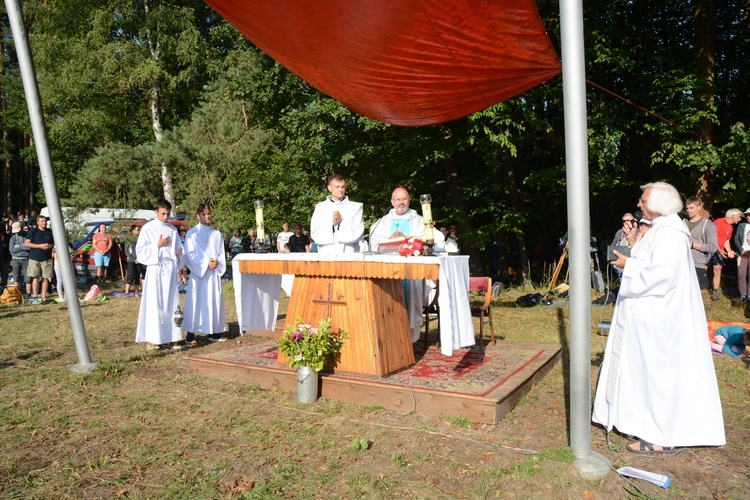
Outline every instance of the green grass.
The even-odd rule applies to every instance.
[[[578,477],[568,442],[567,351],[558,365],[496,426],[474,424],[469,415],[400,415],[376,405],[355,405],[324,399],[313,405],[297,405],[293,394],[199,376],[187,370],[185,352],[148,352],[134,341],[138,299],[114,299],[83,306],[91,357],[100,367],[88,375],[72,373],[70,368],[78,362],[66,310],[63,305],[0,307],[0,323],[14,334],[4,336],[0,356],[0,492],[2,498],[115,498],[290,498],[459,498],[581,498],[587,490],[599,498],[627,498],[626,483],[612,473],[596,483]],[[666,492],[638,483],[652,498],[669,496],[742,498],[750,495],[750,486],[741,471],[750,469],[750,370],[738,360],[714,356],[730,443],[724,448],[697,451],[705,460],[734,468],[730,471],[699,464],[687,455],[670,457],[667,466],[676,486]],[[515,299],[532,288],[508,290],[493,301],[494,323],[499,340],[568,344],[568,308],[516,308]],[[592,446],[619,465],[629,464],[649,470],[656,466],[622,453],[623,442],[613,438],[613,450],[608,449],[600,428],[592,427]],[[606,341],[597,335],[597,321],[610,319],[613,307],[591,308],[591,360],[599,360]],[[708,318],[743,322],[743,312],[726,300],[706,304]],[[244,337],[202,348],[204,352],[242,346],[261,339]],[[235,320],[233,293],[224,294],[230,321]],[[353,440],[367,440],[367,448],[352,449]],[[591,371],[592,387],[596,376],[595,364]]]

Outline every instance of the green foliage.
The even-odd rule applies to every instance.
[[[283,221],[308,225],[315,203],[325,198],[325,178],[335,171],[347,177],[350,198],[363,202],[366,226],[387,212],[392,188],[404,185],[415,199],[420,193],[432,193],[435,221],[459,224],[462,250],[470,254],[473,271],[487,273],[518,266],[535,253],[548,262],[557,259],[556,240],[567,230],[562,78],[557,78],[469,117],[430,127],[395,127],[363,118],[315,89],[255,47],[200,0],[148,0],[128,3],[120,0],[36,0],[24,4],[40,84],[58,186],[67,205],[146,208],[163,192],[162,165],[172,177],[177,211],[190,212],[197,203],[207,201],[214,206],[216,226],[225,233],[254,226],[253,200],[264,199],[268,232],[275,232]],[[592,233],[601,241],[611,238],[618,214],[633,209],[640,184],[665,179],[689,197],[703,181],[719,211],[746,203],[750,149],[746,128],[750,107],[750,49],[744,0],[716,1],[715,47],[706,46],[697,38],[696,9],[704,4],[658,0],[648,3],[615,0],[607,3],[587,2],[584,7],[587,90],[589,177]],[[2,73],[2,122],[9,131],[5,155],[16,159],[17,169],[36,161],[18,71],[10,50]],[[536,2],[554,45],[559,45],[559,3],[543,0]],[[713,80],[696,63],[696,51],[713,54],[716,65]],[[158,93],[157,112],[164,134],[157,138],[151,107],[154,90]],[[492,269],[487,265],[490,251],[495,256]]]

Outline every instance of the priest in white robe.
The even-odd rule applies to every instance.
[[[597,386],[593,410],[593,421],[603,425],[609,432],[614,426],[622,434],[635,436],[638,440],[627,447],[630,452],[672,452],[673,447],[718,446],[726,443],[717,381],[709,344],[704,307],[689,246],[689,235],[678,215],[683,205],[677,189],[666,183],[653,183],[640,187],[644,190],[638,205],[645,218],[652,221],[652,228],[635,244],[635,230],[627,236],[633,240],[632,258],[617,253],[619,259],[612,264],[623,269],[622,280]]]
[[[221,340],[220,334],[226,331],[227,327],[222,290],[222,276],[226,271],[226,262],[223,238],[219,231],[211,227],[212,215],[210,207],[204,204],[199,204],[195,213],[200,222],[187,232],[185,244],[185,263],[190,271],[190,275],[186,295],[182,328],[187,332],[186,341],[188,345],[198,344],[194,334],[198,332],[208,335],[208,339],[212,341]]]
[[[400,187],[393,190],[391,201],[393,208],[383,217],[370,226],[369,242],[371,250],[377,253],[380,242],[388,239],[402,237],[416,237],[424,240],[425,236],[424,218],[408,206],[411,200],[409,193],[405,188]],[[439,231],[434,231],[434,251],[441,251],[445,240],[444,235]]]
[[[416,237],[424,240],[425,236],[424,219],[414,210],[409,207],[411,199],[407,190],[401,186],[393,191],[391,201],[393,208],[383,217],[371,225],[369,238],[370,248],[377,254],[379,245],[382,241],[394,238]],[[433,280],[408,280],[408,312],[412,342],[419,340],[421,328],[424,321],[423,310],[425,302],[429,300],[436,287]],[[436,246],[442,246],[444,238],[441,232],[437,231],[434,236]]]
[[[346,182],[344,178],[336,173],[329,177],[327,187],[330,194],[326,200],[317,204],[311,221],[311,237],[318,247],[318,253],[325,254],[358,253],[364,232],[362,216],[363,211],[361,203],[353,202],[346,196]]]
[[[178,282],[177,273],[180,266],[183,248],[176,228],[168,222],[172,204],[162,199],[156,203],[156,218],[143,226],[136,244],[136,253],[139,263],[146,267],[146,275],[143,284],[136,338],[136,342],[147,342],[151,348],[172,343],[174,348],[179,348],[178,342],[182,340],[181,327],[175,323],[174,315],[179,303]]]

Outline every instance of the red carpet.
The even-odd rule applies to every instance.
[[[415,349],[416,365],[385,377],[337,372],[326,376],[345,378],[453,393],[484,396],[499,387],[511,377],[545,352],[544,346],[529,347],[503,343],[493,346],[467,348],[456,351],[452,357],[443,356],[437,347],[430,347],[427,351]],[[244,365],[252,365],[277,370],[292,371],[288,366],[277,363],[277,341],[267,340],[250,346],[205,354],[190,354],[191,358],[208,359]],[[550,346],[558,350],[559,346]]]

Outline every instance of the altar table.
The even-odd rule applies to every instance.
[[[439,280],[441,289],[438,300],[441,308],[440,326],[441,352],[451,356],[453,349],[474,345],[474,332],[468,297],[468,256],[411,257],[355,254],[328,255],[312,253],[282,254],[246,254],[237,255],[232,262],[237,312],[241,331],[274,330],[278,309],[282,275],[295,274],[294,288],[287,312],[286,325],[294,324],[297,318],[314,325],[319,318],[331,317],[334,328],[349,331],[349,336],[336,369],[383,376],[415,363],[401,281],[405,279]]]

